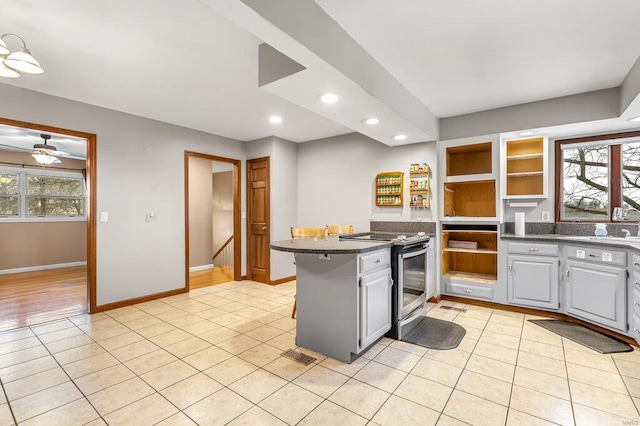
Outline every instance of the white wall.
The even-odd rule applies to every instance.
[[[185,287],[184,151],[189,150],[229,158],[245,160],[245,146],[237,141],[139,117],[23,89],[0,83],[0,117],[97,134],[97,211],[109,211],[109,223],[97,222],[97,305],[106,304]],[[145,222],[145,214],[149,209],[157,212],[157,221]],[[246,247],[242,245],[243,274],[245,270]],[[242,205],[244,205],[244,176],[242,176]]]
[[[300,144],[298,148],[298,226],[311,227],[323,227],[329,224],[353,225],[356,232],[369,231],[369,220],[407,221],[416,220],[419,213],[423,221],[436,221],[438,208],[435,193],[438,189],[436,180],[437,172],[437,145],[433,142],[407,145],[392,148],[360,134],[354,133]],[[404,183],[405,189],[405,207],[375,207],[374,184],[376,174],[387,171],[401,171],[405,173]],[[429,209],[419,211],[408,207],[409,164],[426,162],[431,168],[432,179],[431,188],[433,192]]]
[[[271,241],[290,239],[290,228],[297,225],[298,197],[298,144],[276,137],[268,137],[246,143],[247,159],[270,157],[270,212],[271,222],[270,237]],[[293,255],[290,253],[270,250],[270,279],[274,281],[295,275],[295,266],[293,262]]]

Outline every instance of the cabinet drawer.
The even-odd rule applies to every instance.
[[[538,243],[518,242],[508,242],[508,252],[516,254],[529,254],[545,256],[558,256],[559,253],[557,244],[542,244]]]
[[[493,288],[481,287],[477,286],[446,282],[445,289],[447,293],[463,296],[470,297],[480,298],[489,300],[493,299]]]
[[[609,248],[603,249],[589,246],[587,247],[581,247],[569,245],[566,248],[566,254],[567,258],[572,259],[584,260],[590,262],[594,262],[615,265],[622,266],[626,266],[626,252],[608,249]]]
[[[384,268],[390,268],[390,250],[381,250],[369,254],[361,255],[359,261],[359,265],[360,273],[363,274]]]
[[[632,256],[632,265],[636,270],[640,271],[640,255],[634,253]]]

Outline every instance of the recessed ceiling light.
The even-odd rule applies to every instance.
[[[407,136],[403,134],[399,134],[394,136],[394,140],[399,141],[406,140]]]
[[[340,98],[338,94],[332,93],[326,93],[320,96],[320,100],[324,103],[326,103],[330,104],[338,102]]]
[[[640,116],[636,117],[635,117],[628,120],[628,121],[633,122],[640,122]]]
[[[380,122],[380,120],[376,118],[372,117],[370,118],[369,118],[362,120],[362,122],[368,125],[372,125],[379,124]]]
[[[519,136],[529,136],[534,134],[536,132],[532,131],[523,131],[518,133]]]
[[[282,117],[274,115],[269,117],[269,122],[275,124],[279,124],[283,121]]]

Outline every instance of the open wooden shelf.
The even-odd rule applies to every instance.
[[[446,176],[454,176],[492,173],[492,142],[484,142],[476,144],[455,146],[446,148]]]
[[[443,223],[441,232],[442,252],[442,272],[444,276],[469,277],[468,281],[475,281],[471,278],[478,278],[477,282],[485,282],[489,276],[494,282],[497,276],[498,224],[459,224]],[[478,248],[469,248],[449,247],[449,239],[459,241],[467,241],[476,243]]]
[[[492,284],[497,284],[497,275],[489,274],[483,274],[466,272],[454,271],[450,271],[443,275],[444,280],[467,281],[475,283]]]
[[[466,217],[496,217],[496,193],[495,180],[485,180],[483,181],[449,182],[444,184],[444,204],[443,213],[445,217],[463,216]]]
[[[447,248],[443,248],[443,252],[451,252],[468,253],[489,254],[497,254],[497,250],[485,249],[480,249],[482,248],[476,249],[457,248],[445,247]]]
[[[513,140],[505,140],[506,169],[505,179],[506,190],[505,192],[507,197],[514,196],[542,196],[544,193],[544,172],[545,168],[544,159],[545,143],[546,139],[542,137],[525,139]]]

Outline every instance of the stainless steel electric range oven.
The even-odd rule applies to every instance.
[[[389,241],[393,242],[391,253],[393,286],[392,293],[392,327],[387,336],[394,339],[402,340],[402,335],[407,333],[417,321],[422,313],[426,302],[427,264],[427,254],[431,247],[430,237],[422,233],[410,235],[402,235],[386,233],[369,232],[341,236],[340,239],[351,239],[366,240]]]

